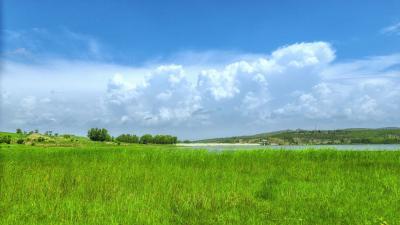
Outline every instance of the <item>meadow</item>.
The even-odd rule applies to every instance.
[[[0,151],[0,173],[1,177],[0,190],[0,224],[88,224],[290,224],[400,224],[400,151],[364,151],[304,150],[299,151],[267,150],[216,152],[184,149],[169,145],[122,145],[88,144],[66,147],[52,146],[8,145],[2,144]]]

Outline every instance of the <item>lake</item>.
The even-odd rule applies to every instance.
[[[316,149],[329,149],[344,150],[363,151],[374,150],[391,151],[395,151],[400,150],[400,144],[365,144],[343,145],[275,145],[277,146],[271,145],[264,146],[257,144],[211,144],[200,143],[198,144],[178,144],[178,146],[191,148],[196,149],[205,149],[213,151],[232,150],[245,150],[268,149],[273,149],[278,150],[282,149],[291,150]]]

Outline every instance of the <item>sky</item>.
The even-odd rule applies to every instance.
[[[354,127],[386,127],[400,126],[400,1],[394,1],[286,1],[74,1],[35,1],[3,0],[1,10],[1,77],[0,130],[13,131],[17,128],[84,135],[89,127],[105,127],[114,135],[129,133],[173,134],[182,139],[195,139],[250,134],[287,129],[334,129]]]

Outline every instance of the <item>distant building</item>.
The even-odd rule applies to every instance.
[[[269,145],[269,141],[267,139],[263,139],[260,141],[260,145]]]

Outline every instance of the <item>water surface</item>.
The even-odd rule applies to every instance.
[[[365,151],[379,150],[388,151],[393,151],[400,150],[400,144],[365,144],[343,145],[277,145],[275,146],[271,145],[263,146],[256,144],[179,144],[179,146],[188,147],[196,149],[205,149],[213,151],[232,150],[243,150],[266,149],[274,149],[278,150],[282,149],[291,150],[317,149],[329,149],[342,150]]]

